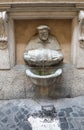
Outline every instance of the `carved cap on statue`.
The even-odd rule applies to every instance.
[[[45,25],[41,25],[39,26],[35,29],[40,30],[46,29],[50,31],[50,30],[49,26]]]

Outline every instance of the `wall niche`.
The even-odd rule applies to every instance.
[[[70,19],[49,19],[51,20],[47,19],[49,20],[42,19],[36,20],[32,19],[34,20],[14,20],[15,32],[15,40],[16,54],[15,52],[16,56],[16,64],[25,64],[23,57],[23,54],[26,46],[28,42],[35,33],[36,32],[36,28],[37,26],[43,24],[41,25],[45,24],[49,26],[50,26],[51,30],[51,33],[56,36],[57,39],[61,45],[62,51],[64,55],[64,63],[71,63],[71,38],[72,24],[72,20]]]

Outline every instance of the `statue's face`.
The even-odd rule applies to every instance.
[[[39,38],[43,41],[44,41],[48,40],[49,32],[47,29],[41,29],[43,30],[39,30],[38,34],[39,32]]]

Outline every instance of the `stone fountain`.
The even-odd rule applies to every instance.
[[[54,37],[51,33],[50,27],[46,25],[41,25],[36,28],[37,32],[31,39],[30,41],[29,41],[24,53],[24,60],[26,61],[28,65],[28,69],[26,71],[26,75],[31,79],[32,83],[38,86],[40,86],[44,87],[52,85],[58,76],[59,77],[62,73],[62,69],[60,68],[60,64],[62,64],[63,58],[63,54],[62,54],[60,45],[55,36]]]

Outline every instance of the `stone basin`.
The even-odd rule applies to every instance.
[[[62,69],[58,69],[53,73],[46,75],[41,75],[33,73],[31,69],[27,69],[26,71],[26,75],[29,77],[33,84],[37,85],[35,86],[40,86],[44,87],[51,86],[53,83],[54,85],[54,81],[55,82],[57,77],[59,77],[62,73]]]

